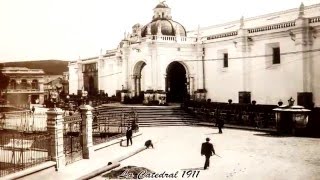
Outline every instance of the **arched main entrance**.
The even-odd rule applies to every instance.
[[[175,61],[171,63],[170,63],[167,68],[166,85],[167,98],[167,102],[182,102],[187,95],[188,94],[187,89],[187,85],[186,70],[184,66],[180,63]]]
[[[133,70],[133,75],[132,79],[133,83],[133,88],[132,88],[134,92],[135,96],[140,96],[140,92],[144,90],[144,87],[145,85],[143,77],[144,73],[143,69],[146,64],[144,61],[140,61],[136,63]]]

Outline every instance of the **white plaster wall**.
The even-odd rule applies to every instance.
[[[272,56],[266,57],[251,58],[251,67],[252,65],[251,74],[251,99],[256,100],[258,104],[276,104],[281,99],[285,104],[290,97],[297,98],[297,92],[302,92],[303,90],[302,60],[302,57],[295,54],[291,54],[283,55],[283,53],[288,53],[296,51],[295,42],[289,37],[281,37],[279,38],[269,38],[264,40],[260,40],[256,41],[252,47],[251,51],[250,56],[258,56],[267,54],[271,53],[266,51],[267,44],[274,43],[279,43],[280,50],[281,56],[281,63],[274,65],[268,65],[265,61],[272,60]]]
[[[243,90],[242,73],[242,63],[241,59],[231,59],[238,57],[238,50],[234,45],[232,41],[226,41],[222,42],[216,42],[205,44],[205,71],[206,74],[205,77],[207,93],[207,99],[211,99],[212,101],[227,102],[230,98],[234,102],[238,102],[238,92]],[[227,52],[229,57],[228,68],[223,68],[223,62],[222,57],[223,59],[222,52]]]
[[[69,94],[77,94],[78,84],[78,71],[77,73],[78,69],[78,65],[76,64],[71,64],[68,66],[69,74]]]
[[[114,57],[112,58],[105,58],[102,62],[103,65],[99,68],[100,74],[99,81],[100,85],[100,89],[105,91],[105,93],[108,93],[108,96],[116,95],[116,90],[121,90],[122,80],[122,70],[121,65],[122,65],[119,61],[119,60]]]

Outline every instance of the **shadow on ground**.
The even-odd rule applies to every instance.
[[[223,134],[221,133],[208,133],[206,134],[204,135],[208,135],[219,134]]]
[[[293,137],[292,135],[288,135],[273,133],[262,133],[264,134],[260,133],[258,134],[254,134],[252,135],[266,137],[280,138]]]
[[[257,133],[259,134],[254,134],[252,135],[259,136],[267,137],[280,138],[293,137],[308,138],[319,138],[320,136],[316,136],[307,134],[301,134],[293,135],[287,134],[271,133]]]
[[[199,167],[195,168],[190,168],[180,169],[184,171],[195,170],[203,170],[203,167]]]

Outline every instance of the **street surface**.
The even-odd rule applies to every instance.
[[[149,138],[155,141],[155,149],[148,149],[132,157],[121,162],[121,166],[117,169],[127,166],[135,166],[144,167],[159,174],[164,172],[168,174],[177,174],[178,179],[198,179],[202,180],[225,179],[241,179],[246,180],[250,179],[259,180],[286,180],[305,179],[312,180],[320,179],[320,139],[297,137],[281,137],[273,136],[260,132],[231,129],[223,129],[223,134],[218,134],[218,129],[207,127],[157,127],[153,128],[141,128],[144,137],[143,141]],[[203,170],[205,157],[200,155],[201,144],[204,142],[206,137],[209,137],[214,146],[216,153],[222,157],[214,156],[210,158],[210,168],[207,170]],[[94,179],[105,179],[102,174]],[[197,177],[191,177],[191,174],[195,174],[200,171]],[[138,140],[133,142],[142,144],[143,146],[144,142]]]

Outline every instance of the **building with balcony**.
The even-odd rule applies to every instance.
[[[44,100],[44,89],[43,85],[44,81],[44,77],[45,73],[42,69],[29,69],[25,67],[3,67],[1,70],[3,74],[9,77],[10,78],[8,88],[7,86],[6,92],[7,100],[11,104],[15,105],[38,104],[43,104]]]
[[[135,24],[131,33],[125,34],[118,47],[91,58],[75,60],[69,63],[69,93],[76,93],[80,90],[86,90],[91,94],[103,91],[113,96],[117,91],[126,90],[131,97],[138,96],[143,92],[148,92],[149,96],[158,97],[157,92],[164,92],[168,102],[180,102],[186,98],[199,99],[209,99],[220,102],[226,102],[230,99],[237,103],[249,103],[254,100],[259,104],[277,104],[280,100],[285,101],[291,97],[297,99],[298,104],[320,106],[320,90],[319,86],[320,76],[319,68],[320,46],[319,36],[320,28],[320,3],[306,7],[302,4],[297,8],[249,18],[242,18],[238,20],[208,27],[202,27],[194,30],[188,31],[171,16],[171,8],[162,1],[155,7],[151,22],[145,25]]]

